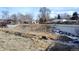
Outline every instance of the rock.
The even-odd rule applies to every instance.
[[[15,32],[15,35],[21,36],[21,33],[19,32]]]
[[[38,39],[43,40],[47,40],[47,37],[45,36],[38,36]]]

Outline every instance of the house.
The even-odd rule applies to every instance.
[[[77,21],[76,20],[72,20],[62,19],[52,19],[54,20],[50,20],[45,23],[50,24],[76,24]]]

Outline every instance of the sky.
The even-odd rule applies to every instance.
[[[20,13],[25,14],[33,14],[31,15],[35,18],[33,19],[36,19],[38,14],[39,14],[39,11],[40,7],[0,7],[0,15],[2,15],[2,11],[7,11],[5,10],[9,11],[10,16],[12,14],[16,14]],[[50,16],[53,17],[57,15],[58,14],[62,14],[67,13],[71,15],[72,15],[73,12],[79,12],[79,7],[46,7],[48,8],[52,11],[51,12]]]

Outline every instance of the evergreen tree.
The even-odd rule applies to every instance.
[[[73,20],[78,20],[78,13],[76,12],[74,12],[71,18]]]
[[[59,13],[57,19],[61,19],[61,17]]]

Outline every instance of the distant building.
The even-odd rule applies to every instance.
[[[71,16],[65,13],[64,14],[60,14],[61,19],[65,19],[69,20],[71,17]]]
[[[45,23],[50,24],[73,24],[77,22],[76,20],[72,20],[64,19],[53,19],[48,21]]]

